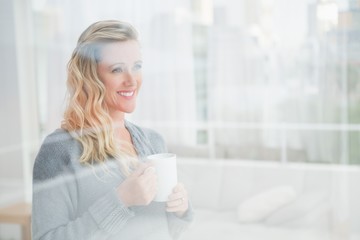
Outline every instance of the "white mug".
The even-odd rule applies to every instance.
[[[169,196],[172,192],[177,183],[177,172],[176,159],[176,155],[172,153],[161,153],[147,156],[148,161],[154,164],[155,171],[158,179],[158,190],[156,195],[153,201],[160,202],[166,202]]]

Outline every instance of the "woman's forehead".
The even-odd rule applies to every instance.
[[[100,53],[100,63],[105,64],[110,64],[119,63],[130,64],[138,61],[141,60],[141,53],[140,46],[138,42],[134,40],[129,40],[129,41],[109,43],[102,47],[102,49]]]

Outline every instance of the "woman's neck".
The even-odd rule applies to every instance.
[[[125,128],[125,114],[122,112],[113,112],[109,114],[111,115],[110,116],[112,120],[112,124],[115,130],[116,129],[121,129]]]

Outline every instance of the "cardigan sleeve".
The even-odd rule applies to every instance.
[[[37,240],[76,240],[101,239],[121,230],[126,225],[127,221],[133,217],[134,213],[121,202],[114,189],[92,203],[88,209],[79,217],[76,212],[77,204],[77,195],[76,179],[71,168],[69,152],[58,139],[49,136],[44,142],[36,158],[33,171],[33,190],[32,213],[32,239]]]
[[[189,207],[186,213],[182,217],[178,217],[173,213],[167,213],[169,231],[171,235],[174,239],[178,239],[184,231],[185,231],[189,228],[192,223],[194,219],[194,211],[191,203],[189,200]]]

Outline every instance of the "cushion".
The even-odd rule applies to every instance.
[[[278,186],[257,194],[253,196],[239,204],[237,210],[238,220],[242,223],[248,223],[255,222],[263,220],[280,208],[286,205],[295,200],[297,196],[295,189],[291,186]]]
[[[312,192],[302,194],[294,201],[290,204],[286,205],[269,216],[266,220],[266,224],[273,225],[286,225],[293,224],[301,226],[312,225],[319,222],[319,220],[316,216],[325,211],[329,208],[327,198],[327,194],[320,192]],[[313,217],[313,221],[310,221]]]

